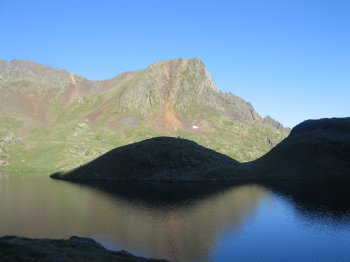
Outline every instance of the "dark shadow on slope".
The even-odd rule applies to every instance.
[[[209,171],[222,166],[238,166],[239,162],[225,155],[204,147],[190,140],[171,137],[157,137],[134,143],[114,149],[92,161],[65,174],[56,173],[51,175],[51,178],[70,180],[99,180],[122,181],[168,181],[172,182],[177,181],[198,181],[211,180],[205,177]],[[214,176],[212,180],[218,180]]]
[[[225,155],[199,145],[191,140],[168,137],[158,137],[141,141],[114,149],[94,160],[65,174],[56,173],[50,176],[53,178],[71,180],[103,180],[126,181],[168,181],[172,182],[189,181],[295,181],[350,181],[350,118],[332,118],[330,119],[307,120],[293,128],[289,136],[269,152],[257,160],[247,163],[241,163]]]
[[[293,128],[289,136],[280,143],[269,152],[260,158],[247,164],[251,169],[255,177],[270,180],[290,180],[327,181],[345,181],[350,182],[350,118],[324,118],[326,119],[308,120],[303,122]]]

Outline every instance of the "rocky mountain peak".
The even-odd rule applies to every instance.
[[[231,120],[246,121],[262,121],[262,119],[255,111],[251,104],[232,94],[227,94],[220,91],[208,70],[202,61],[198,58],[186,59],[181,58],[167,61],[161,61],[153,64],[144,71],[146,78],[141,80],[146,83],[148,79],[157,80],[152,83],[152,87],[162,91],[160,95],[163,99],[163,101],[173,103],[177,110],[186,113],[192,111],[193,107],[199,108],[197,114],[203,106],[213,112]]]
[[[21,94],[33,92],[38,94],[55,89],[64,89],[71,85],[73,78],[75,83],[87,81],[86,79],[78,75],[74,75],[64,70],[54,68],[49,66],[45,66],[28,60],[12,60],[8,62],[3,59],[0,63],[0,80],[2,85],[8,87],[13,92]]]
[[[102,81],[90,81],[81,76],[48,66],[41,65],[31,61],[23,60],[14,60],[10,61],[0,60],[0,86],[10,99],[2,103],[13,104],[17,108],[22,108],[18,114],[26,115],[27,109],[22,106],[27,103],[32,108],[37,106],[38,98],[45,100],[45,107],[54,96],[67,105],[82,98],[85,94],[103,92],[110,89],[118,90],[118,95],[111,97],[108,102],[111,106],[110,113],[117,114],[131,112],[143,117],[156,113],[164,119],[168,119],[166,126],[171,126],[171,129],[176,130],[186,125],[180,117],[190,118],[192,122],[202,117],[203,112],[217,115],[229,120],[244,122],[263,122],[267,125],[284,131],[282,125],[270,118],[263,120],[255,111],[251,104],[234,95],[221,92],[203,62],[197,58],[188,59],[180,58],[167,61],[161,61],[154,63],[145,69],[132,72],[127,72],[114,78]],[[1,110],[5,112],[13,110],[13,106],[5,105]],[[37,108],[41,115],[45,115],[47,110]],[[101,112],[107,110],[103,108]]]
[[[219,94],[220,92],[211,76],[201,60],[197,58],[189,59],[181,58],[167,61],[159,61],[142,70],[131,80],[132,86],[128,85],[124,88],[118,103],[115,108],[115,112],[124,112],[132,110],[137,110],[141,115],[145,115],[149,113],[155,105],[160,105],[183,108],[193,105],[193,99],[200,101],[202,96],[207,96],[208,93],[215,93]]]
[[[170,88],[180,88],[185,89],[182,91],[195,91],[200,94],[206,89],[208,88],[217,92],[220,92],[208,70],[204,64],[200,59],[196,58],[188,59],[180,58],[175,60],[163,61],[157,62],[153,64],[146,69],[146,74],[149,74],[155,77],[162,83],[170,84]]]

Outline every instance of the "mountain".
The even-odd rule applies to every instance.
[[[255,111],[251,104],[232,94],[224,93],[219,90],[207,69],[201,60],[193,58],[157,62],[144,69],[121,74],[113,78],[101,81],[91,81],[81,76],[30,61],[16,60],[8,61],[0,60],[0,167],[0,172],[50,172],[63,169],[71,169],[96,157],[114,148],[156,136],[169,136],[186,138],[238,160],[245,161],[256,159],[268,151],[288,134],[289,130],[270,117],[262,118]]]

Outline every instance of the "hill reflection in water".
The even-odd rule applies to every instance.
[[[264,186],[276,194],[280,195],[286,199],[293,205],[298,214],[313,223],[317,222],[324,223],[332,223],[333,225],[340,224],[350,224],[350,189],[349,191],[350,183],[345,182],[322,182],[318,181],[314,182],[310,181],[295,181],[291,182],[288,181],[284,182],[276,182],[264,183]]]
[[[203,184],[199,183],[165,184],[148,183],[144,184],[116,183],[77,183],[33,177],[10,177],[0,178],[0,235],[14,235],[38,238],[67,238],[73,235],[92,237],[110,249],[125,249],[135,254],[147,257],[158,257],[182,261],[207,261],[211,259],[218,261],[231,261],[233,255],[241,261],[251,261],[256,258],[250,249],[264,249],[265,260],[259,252],[260,261],[272,261],[280,251],[280,256],[287,258],[299,254],[299,261],[305,261],[303,255],[308,258],[312,255],[315,259],[325,257],[346,256],[346,251],[332,251],[332,246],[340,247],[348,243],[350,224],[348,184],[336,185],[293,183],[245,184],[230,185],[226,184]],[[303,241],[313,241],[313,247],[297,245]],[[317,230],[311,230],[315,223],[320,225]],[[284,250],[279,238],[283,239]],[[321,249],[317,246],[325,246],[330,247]],[[305,228],[303,221],[310,225]],[[275,243],[268,247],[266,243]]]
[[[153,257],[165,257],[172,260],[206,260],[221,234],[237,229],[245,218],[251,214],[259,201],[270,194],[261,186],[252,184],[248,185],[207,184],[195,183],[182,183],[178,184],[168,183],[129,183],[93,182],[81,184],[93,188],[110,196],[119,215],[118,224],[113,221],[108,221],[109,224],[113,224],[113,229],[107,243],[108,248],[117,248],[114,243],[118,243],[128,250],[140,250],[141,254]]]
[[[177,185],[173,184],[124,184],[110,183],[76,184],[63,181],[19,178],[12,177],[0,181],[0,209],[8,211],[0,216],[0,235],[15,235],[31,237],[65,238],[74,235],[91,237],[112,249],[124,249],[137,254],[149,257],[164,257],[175,260],[205,260],[216,244],[217,240],[222,233],[235,230],[253,211],[259,201],[269,195],[268,191],[261,186],[255,185],[239,185],[233,186],[212,184],[204,185],[198,183]]]

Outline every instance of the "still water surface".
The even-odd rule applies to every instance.
[[[350,201],[348,184],[329,185],[272,184],[268,185],[250,184],[231,185],[171,184],[141,184],[113,183],[81,184],[54,180],[44,177],[0,177],[0,235],[14,235],[37,238],[67,238],[73,235],[90,237],[100,242],[109,249],[125,249],[139,256],[166,258],[173,261],[270,261],[300,261],[335,262],[350,261]]]

